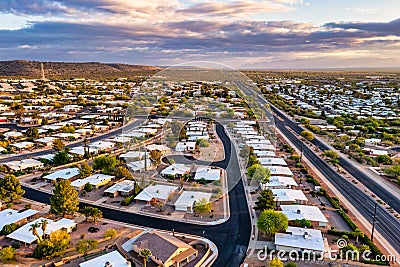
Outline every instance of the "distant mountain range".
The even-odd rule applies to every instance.
[[[49,79],[60,78],[107,78],[130,77],[135,76],[150,75],[154,74],[158,71],[162,70],[163,67],[137,65],[132,65],[116,63],[110,63],[88,62],[82,63],[60,62],[43,62],[35,61],[16,60],[12,61],[0,61],[0,77],[13,77],[36,78],[38,79],[42,77],[42,63],[45,78]]]

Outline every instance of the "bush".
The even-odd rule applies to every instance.
[[[84,190],[87,192],[91,192],[93,188],[92,184],[88,183],[86,183],[84,187]]]
[[[10,223],[12,224],[5,225],[1,231],[0,230],[0,235],[4,235],[5,236],[13,232],[20,227],[16,224],[14,223]]]
[[[133,201],[135,196],[133,194],[132,196],[128,196],[124,198],[121,202],[122,207],[123,206],[127,206],[130,205]]]
[[[111,237],[109,238],[114,238],[117,234],[117,230],[113,228],[110,228],[106,230],[104,236],[106,238]]]

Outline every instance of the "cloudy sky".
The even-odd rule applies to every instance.
[[[0,0],[0,60],[23,59],[45,61],[93,61],[156,65],[171,65],[193,61],[213,61],[222,63],[238,68],[313,68],[400,67],[400,0],[239,0],[235,1],[161,0]]]

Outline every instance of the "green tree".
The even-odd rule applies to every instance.
[[[366,251],[371,251],[370,247],[368,245],[362,244],[359,248],[360,254],[361,254]]]
[[[13,232],[20,227],[17,224],[13,223],[10,224],[4,225],[1,231],[0,230],[0,235],[2,235],[6,236]]]
[[[260,230],[270,236],[276,233],[277,232],[286,230],[288,226],[288,219],[286,215],[280,212],[275,211],[271,210],[264,210],[261,214],[257,222],[257,225]]]
[[[360,243],[359,242],[359,237],[363,237],[364,235],[364,233],[358,228],[357,227],[354,231],[354,233],[356,236],[356,244]]]
[[[210,144],[207,140],[203,139],[199,139],[196,141],[196,145],[200,147],[209,147],[210,145]]]
[[[101,210],[97,208],[92,208],[91,215],[92,218],[94,223],[96,223],[97,220],[101,218],[102,218],[103,215]]]
[[[88,222],[88,220],[91,215],[92,206],[91,208],[90,206],[86,206],[80,210],[81,213],[85,215],[85,221]]]
[[[260,192],[260,196],[258,196],[256,203],[255,201],[255,205],[254,209],[257,210],[261,211],[266,210],[274,210],[276,205],[275,197],[273,193],[270,189],[266,189],[268,190],[263,190]]]
[[[105,155],[99,157],[94,159],[93,164],[93,168],[97,170],[101,170],[103,173],[110,174],[113,170],[114,169],[116,164],[116,160],[115,156]]]
[[[250,153],[250,147],[246,145],[240,150],[239,157],[240,155],[240,157],[245,159],[248,158],[248,157]]]
[[[395,165],[391,167],[385,168],[384,171],[387,175],[392,176],[398,179],[400,178],[400,163],[399,165]]]
[[[5,202],[12,202],[21,198],[25,193],[25,192],[22,188],[19,180],[15,176],[11,174],[7,174],[3,179],[0,179],[0,200],[4,201]]]
[[[293,262],[287,262],[289,263],[285,264],[285,267],[297,267],[297,264]]]
[[[305,130],[301,132],[301,136],[306,139],[306,140],[311,141],[314,139],[314,134],[312,132]]]
[[[209,212],[210,211],[212,206],[211,202],[209,202],[204,198],[203,198],[194,203],[194,210],[199,213]]]
[[[279,258],[275,258],[271,260],[268,265],[270,267],[284,267],[283,263],[282,262]]]
[[[79,167],[80,171],[79,178],[81,178],[82,179],[87,177],[91,175],[93,170],[91,166],[90,166],[86,161],[81,164],[80,165]]]
[[[65,150],[59,152],[54,156],[53,161],[53,163],[57,165],[63,165],[69,163],[70,159],[70,157],[67,151]]]
[[[133,179],[133,177],[131,173],[127,168],[122,166],[118,166],[115,171],[115,176],[120,179],[123,178],[125,178],[131,180]]]
[[[333,160],[334,159],[335,159],[339,158],[339,156],[337,152],[333,150],[326,150],[321,154],[325,157],[327,157]]]
[[[161,159],[162,155],[160,151],[156,150],[151,150],[150,152],[150,156],[151,160],[157,164],[160,164],[161,163]]]
[[[392,164],[393,162],[392,158],[388,155],[380,155],[376,157],[376,161],[381,164],[388,165]]]
[[[39,130],[35,127],[29,127],[31,128],[27,129],[26,134],[29,138],[37,138],[39,135]]]
[[[148,258],[149,259],[152,255],[152,254],[150,250],[145,248],[146,249],[142,249],[139,253],[139,256],[142,257],[143,257],[144,267],[148,266],[147,265]]]
[[[87,192],[91,192],[93,188],[92,184],[88,183],[87,182],[84,186],[84,190]]]
[[[106,230],[104,236],[106,239],[107,237],[114,238],[117,234],[117,230],[113,228],[110,228]]]
[[[42,230],[44,238],[45,236],[46,238],[46,233],[47,227],[49,223],[49,221],[44,219],[42,219],[39,224]]]
[[[93,239],[81,239],[83,240],[79,240],[77,245],[76,247],[76,251],[79,253],[86,255],[87,253],[88,252],[97,248],[97,240]]]
[[[62,180],[55,185],[55,189],[53,191],[53,196],[50,197],[50,212],[57,215],[61,213],[64,217],[67,214],[74,214],[78,209],[79,202],[78,197],[78,193],[71,185],[70,180]]]
[[[10,246],[6,246],[8,247],[3,247],[0,251],[0,256],[3,263],[7,263],[11,261],[15,258],[16,253],[16,249],[15,249]]]
[[[298,220],[300,219],[297,219],[291,222],[291,225],[295,226],[295,227],[310,228],[312,227],[312,223],[308,220],[303,218],[304,219]]]
[[[250,177],[258,182],[262,183],[266,183],[268,182],[270,177],[270,173],[269,169],[259,164],[254,164],[256,165],[251,166],[247,169],[247,173]]]
[[[70,235],[65,231],[60,230],[52,232],[49,236],[50,237],[43,240],[38,244],[33,252],[33,257],[38,259],[42,259],[46,257],[55,257],[63,255],[68,247],[70,243]]]
[[[55,151],[59,152],[64,148],[64,144],[61,139],[57,139],[59,138],[55,139],[54,139],[52,143],[52,146]]]
[[[346,259],[347,260],[355,260],[356,258],[356,254],[354,253],[358,251],[358,248],[352,244],[350,242],[348,245],[342,248],[340,248],[340,250],[342,253],[342,254]]]

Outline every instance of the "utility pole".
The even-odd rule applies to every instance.
[[[375,203],[374,212],[372,225],[371,240],[371,242],[372,240],[373,242],[374,234],[376,219],[377,203]]]

